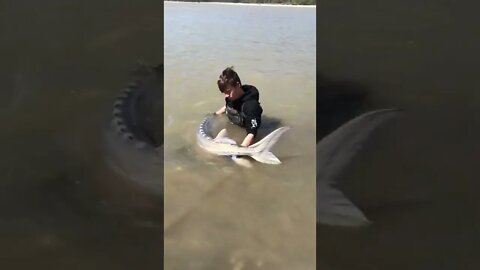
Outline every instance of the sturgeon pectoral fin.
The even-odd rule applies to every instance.
[[[240,157],[236,157],[238,158],[232,158],[232,159],[236,164],[241,166],[244,167],[248,168],[252,168],[252,163],[246,158]]]

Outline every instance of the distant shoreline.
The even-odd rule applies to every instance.
[[[260,6],[281,7],[293,7],[312,8],[316,8],[316,5],[297,5],[285,3],[286,4],[274,3],[276,4],[266,3],[243,3],[223,2],[209,2],[189,1],[178,1],[164,0],[164,2],[173,3],[190,3],[207,4],[211,4],[232,5],[253,6]]]

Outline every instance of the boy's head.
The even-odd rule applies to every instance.
[[[217,82],[218,87],[220,91],[220,92],[225,93],[234,88],[241,86],[241,81],[238,75],[233,69],[233,67],[228,67],[224,70],[223,70]]]

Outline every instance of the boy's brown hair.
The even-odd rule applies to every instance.
[[[233,70],[233,65],[232,67],[228,67],[224,70],[222,72],[218,79],[217,84],[219,89],[222,93],[226,91],[229,86],[235,87],[238,83],[239,84],[241,85],[241,81],[237,73]]]

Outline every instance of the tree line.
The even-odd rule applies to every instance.
[[[303,5],[316,5],[316,0],[176,0],[174,1],[193,2],[218,2],[239,3],[255,3],[259,4],[263,3],[268,4],[282,4]]]

